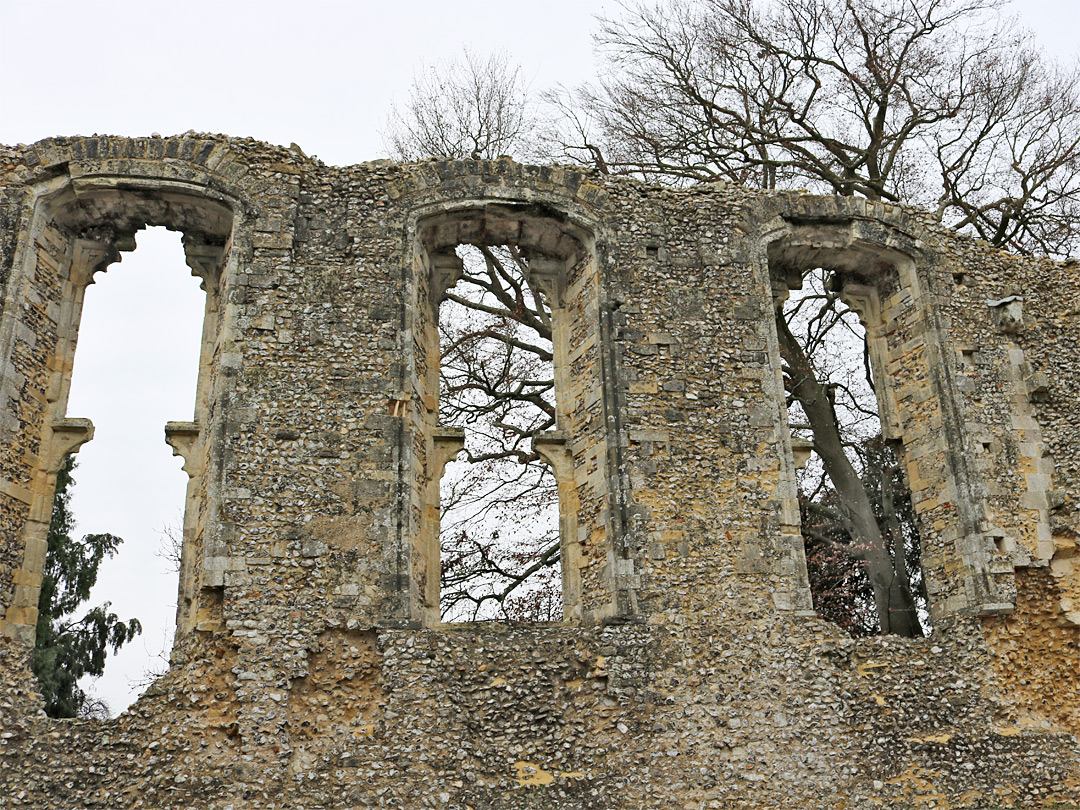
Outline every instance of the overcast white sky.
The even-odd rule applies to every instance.
[[[591,78],[593,15],[619,11],[614,0],[539,0],[527,4],[478,0],[376,2],[197,0],[0,1],[0,73],[6,78],[0,98],[0,144],[28,143],[53,135],[218,132],[286,145],[292,142],[328,163],[344,165],[385,156],[379,131],[393,98],[404,99],[419,64],[456,56],[465,45],[481,52],[496,47],[510,51],[537,88]],[[68,415],[93,419],[98,436],[80,452],[73,508],[82,532],[109,531],[127,539],[117,558],[103,567],[95,600],[110,600],[120,617],[139,616],[147,629],[112,663],[95,689],[118,711],[136,696],[130,682],[139,679],[161,648],[175,609],[176,577],[156,555],[161,528],[180,523],[186,477],[162,440],[165,421],[191,419],[203,296],[184,264],[178,235],[154,229],[139,236],[139,247],[88,290]],[[1080,0],[1021,0],[1012,7],[1048,51],[1065,61],[1077,58]]]

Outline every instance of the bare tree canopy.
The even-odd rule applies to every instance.
[[[564,117],[563,153],[613,172],[630,172],[665,182],[688,183],[724,179],[768,189],[785,187],[911,203],[930,209],[945,223],[1015,251],[1066,254],[1077,248],[1076,214],[1080,193],[1080,76],[1048,63],[1015,22],[1000,15],[1005,0],[666,0],[626,7],[621,18],[604,20],[596,39],[608,66],[601,83],[557,99],[575,114]]]
[[[383,137],[391,156],[400,160],[416,160],[432,157],[452,159],[490,159],[509,154],[522,155],[529,145],[535,126],[529,103],[528,87],[520,67],[512,64],[505,52],[493,52],[484,58],[466,49],[461,59],[437,63],[427,67],[414,79],[408,100],[402,107],[392,106]]]

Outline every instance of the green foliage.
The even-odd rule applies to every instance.
[[[32,659],[32,669],[39,681],[48,715],[52,717],[72,717],[100,713],[100,704],[90,699],[77,683],[83,675],[101,676],[109,647],[115,652],[142,631],[137,618],[122,622],[109,610],[110,602],[93,608],[78,619],[73,618],[74,612],[87,600],[97,579],[99,566],[106,556],[111,557],[123,541],[112,534],[90,534],[77,541],[71,535],[75,528],[75,521],[70,511],[70,489],[74,482],[70,474],[75,466],[73,457],[69,456],[58,474],[48,537],[48,547],[39,601],[35,648]]]

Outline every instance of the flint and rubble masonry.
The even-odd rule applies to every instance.
[[[919,211],[855,199],[758,193],[719,183],[679,191],[570,168],[522,166],[509,160],[327,166],[298,152],[243,139],[189,133],[172,138],[61,138],[0,149],[0,807],[9,808],[649,808],[1080,807],[1080,561],[1080,407],[1080,267],[1016,257],[941,229]],[[55,473],[63,456],[92,438],[92,424],[65,409],[83,291],[150,224],[183,231],[188,261],[208,295],[195,418],[168,424],[166,438],[189,472],[176,644],[169,670],[121,717],[106,721],[46,719],[28,669]],[[441,625],[438,620],[437,477],[454,440],[437,426],[437,305],[454,245],[514,243],[544,267],[556,296],[559,431],[544,446],[561,482],[563,561],[572,566],[565,624]],[[773,315],[774,301],[806,266],[833,268],[869,326],[886,435],[899,449],[917,510],[935,631],[930,639],[852,638],[814,616],[806,575]]]

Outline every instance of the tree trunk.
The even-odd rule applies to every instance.
[[[880,479],[882,510],[887,531],[891,539],[893,568],[896,573],[894,589],[890,594],[890,603],[891,624],[896,628],[893,632],[903,636],[914,637],[923,635],[923,628],[917,614],[914,597],[911,590],[910,572],[907,563],[907,550],[903,529],[898,517],[892,490],[893,480],[890,470],[883,470]]]

